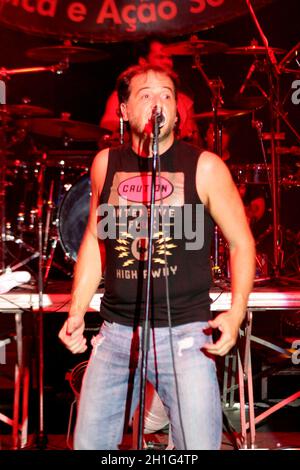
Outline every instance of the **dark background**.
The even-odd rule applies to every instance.
[[[70,112],[72,119],[97,125],[104,110],[106,100],[113,89],[116,78],[120,72],[134,61],[133,52],[134,44],[128,43],[119,44],[96,44],[92,47],[108,52],[108,59],[94,63],[71,64],[70,69],[61,76],[48,73],[14,76],[7,83],[7,102],[18,104],[25,97],[29,97],[33,105],[45,107],[53,111],[57,118],[61,112]],[[65,317],[60,314],[45,317],[45,361],[47,396],[49,401],[53,400],[53,407],[47,407],[47,420],[55,427],[60,419],[65,431],[67,416],[61,419],[60,413],[67,415],[69,410],[65,403],[65,390],[71,391],[65,381],[65,372],[86,357],[75,357],[68,353],[57,341],[57,332]],[[300,5],[299,0],[278,0],[258,12],[258,17],[271,46],[284,48],[287,52],[299,41]],[[59,44],[59,42],[10,30],[0,26],[0,67],[15,68],[30,66],[45,65],[41,62],[33,62],[26,58],[26,51],[32,48]],[[203,57],[203,62],[206,73],[211,77],[221,77],[225,86],[224,93],[225,105],[241,86],[253,58],[249,56],[240,56],[219,55]],[[232,134],[232,159],[234,163],[241,164],[263,161],[259,145],[254,131],[251,126],[251,114],[234,120],[230,125]],[[200,39],[222,41],[233,47],[248,45],[253,38],[258,39],[258,34],[250,16],[246,16],[197,34]],[[187,57],[175,58],[175,68],[180,75],[184,90],[193,97],[197,114],[210,108],[209,94],[198,71],[192,68],[192,57]],[[299,231],[299,186],[282,191],[283,222],[295,232]],[[288,98],[285,109],[291,122],[299,132],[300,105],[295,107]],[[283,95],[290,93],[292,81],[297,78],[293,75],[283,74],[280,81]],[[281,164],[290,166],[292,172],[297,171],[296,163],[300,162],[299,157],[289,155],[281,157]],[[269,130],[268,106],[257,112],[257,118],[262,119],[265,132]],[[287,131],[284,146],[300,145],[281,121],[282,130]],[[261,73],[256,76],[268,92],[268,86],[265,73]],[[21,149],[17,156],[27,159],[26,149]],[[65,387],[60,398],[53,390],[59,390],[63,383]],[[62,143],[56,142],[52,145],[58,148],[63,148]],[[180,37],[180,30],[177,40],[185,40],[187,36]],[[56,407],[56,414],[49,411]],[[36,146],[44,145],[37,141]],[[95,143],[94,148],[96,153],[97,147]],[[252,89],[249,93],[256,93]]]
[[[71,112],[71,119],[97,124],[104,110],[106,100],[113,88],[118,74],[135,60],[133,52],[136,44],[128,42],[117,44],[94,44],[92,47],[108,52],[108,58],[98,62],[71,64],[70,69],[61,76],[49,73],[34,74],[14,76],[8,82],[7,103],[20,103],[23,97],[30,97],[33,104],[51,109],[58,118],[61,112]],[[257,12],[258,17],[271,46],[284,48],[288,52],[299,40],[300,5],[298,0],[276,0],[270,5]],[[0,25],[0,67],[15,68],[29,66],[46,65],[42,62],[34,62],[26,58],[26,51],[32,48],[62,44],[54,40],[9,30]],[[203,58],[204,69],[210,78],[221,76],[225,86],[223,93],[225,105],[240,87],[252,61],[252,56],[209,55]],[[253,38],[260,39],[250,15],[244,16],[210,30],[199,32],[198,38],[225,42],[232,47],[248,45]],[[179,73],[183,87],[195,99],[195,111],[200,112],[210,109],[209,94],[198,71],[192,68],[192,56],[175,57],[175,68]],[[234,139],[241,143],[237,151],[241,154],[234,159],[238,161],[260,161],[261,156],[252,154],[259,151],[254,144],[253,151],[245,141],[251,120],[251,116],[240,118],[239,123],[234,125]],[[287,110],[294,125],[299,128],[298,122],[300,106],[287,105]],[[284,74],[281,79],[283,95],[289,91],[295,76]],[[259,73],[255,76],[265,86],[267,85],[265,73]],[[262,113],[266,130],[268,130],[267,113]],[[180,36],[179,30],[177,40],[185,40],[189,36]],[[250,93],[255,94],[255,90],[248,89]],[[291,136],[287,135],[288,140],[292,140]],[[81,47],[87,45],[80,42]],[[247,156],[243,155],[243,149]]]
[[[107,59],[96,62],[71,64],[69,69],[62,75],[47,73],[14,75],[7,83],[7,103],[21,103],[24,97],[30,97],[32,105],[44,107],[52,110],[56,118],[63,112],[71,113],[71,119],[97,126],[104,111],[106,100],[114,87],[117,76],[125,68],[136,61],[136,43],[124,42],[120,43],[87,44],[77,43],[81,46],[94,48],[107,53]],[[270,46],[282,48],[288,53],[299,41],[300,0],[275,0],[271,4],[258,11],[257,15]],[[220,77],[224,84],[223,95],[225,106],[229,106],[244,80],[253,59],[251,55],[235,55],[219,54],[203,56],[203,66],[206,73],[210,78]],[[63,44],[53,39],[37,36],[32,36],[0,26],[0,67],[13,68],[47,65],[42,61],[32,61],[26,57],[26,51],[38,47]],[[241,165],[244,175],[244,166],[249,163],[263,163],[263,156],[256,132],[251,125],[252,113],[231,119],[227,123],[231,137],[229,164]],[[255,37],[261,45],[259,34],[249,13],[240,18],[230,21],[211,29],[197,33],[200,39],[226,42],[230,47],[247,46]],[[196,114],[211,109],[210,95],[201,75],[193,66],[193,56],[175,56],[174,61],[175,69],[179,74],[183,90],[194,99]],[[283,224],[297,234],[300,228],[297,213],[300,204],[299,187],[295,186],[283,187],[281,198],[282,202],[281,218]],[[30,199],[37,192],[36,181],[30,174],[25,182],[26,195],[20,194],[21,189],[17,189],[17,198],[12,193],[16,187],[23,188],[24,176],[19,171],[18,176],[12,177],[12,184],[8,190],[8,206],[12,209],[11,213],[14,220],[18,209],[12,201],[25,200],[27,206],[35,206],[35,195]],[[300,107],[291,103],[292,83],[297,78],[296,74],[283,73],[280,78],[281,95],[285,102],[283,110],[294,127],[300,132]],[[28,149],[33,143],[38,150],[56,149],[65,150],[63,143],[59,138],[41,138],[31,134],[28,145],[16,145],[14,149],[15,153],[8,157],[12,161],[17,157],[20,161],[30,159],[31,163],[37,156],[28,156]],[[299,181],[299,156],[286,154],[281,156],[280,165],[283,176],[293,175],[294,180]],[[98,148],[97,143],[74,143],[70,144],[70,149],[78,147],[83,150],[83,159],[88,167],[94,154]],[[261,120],[265,132],[270,131],[269,116],[269,106],[267,104],[256,112],[255,118]],[[283,122],[279,120],[280,130],[287,134],[281,145],[288,147],[300,144]],[[266,71],[258,72],[254,76],[269,96],[270,90]],[[73,171],[71,160],[70,167],[66,171],[65,182],[73,184],[82,172]],[[270,215],[271,200],[269,187],[261,185],[258,189],[265,192]],[[259,95],[257,89],[249,86],[246,90],[246,95]],[[188,36],[182,36],[178,30],[178,38],[170,38],[170,42],[186,40]],[[204,135],[207,123],[198,120],[200,132]],[[271,163],[269,142],[265,142],[268,160]],[[84,150],[92,152],[89,157],[84,155]],[[50,176],[57,170],[48,170]]]

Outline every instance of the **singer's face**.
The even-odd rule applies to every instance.
[[[135,76],[131,81],[130,88],[130,94],[127,103],[122,103],[121,108],[123,115],[125,121],[129,121],[131,132],[136,135],[151,135],[153,132],[152,113],[154,106],[157,106],[164,116],[163,124],[160,129],[160,141],[173,133],[173,129],[176,121],[176,110],[177,110],[174,85],[171,79],[163,73],[157,72],[150,70],[147,73]]]

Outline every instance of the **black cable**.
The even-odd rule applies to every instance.
[[[187,450],[186,440],[184,430],[182,418],[182,414],[180,402],[177,375],[175,362],[173,341],[172,330],[171,310],[170,305],[169,281],[168,274],[168,266],[166,240],[164,236],[164,224],[163,215],[161,215],[162,225],[164,253],[165,269],[165,276],[166,298],[168,320],[169,334],[170,348],[172,360],[172,364],[174,376],[176,396],[177,402],[180,425],[183,437],[184,446],[184,450]],[[161,168],[160,155],[158,158],[158,176],[160,192],[160,202],[161,214],[163,214],[163,199],[162,195],[161,174]]]

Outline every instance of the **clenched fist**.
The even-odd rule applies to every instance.
[[[86,339],[83,335],[84,330],[85,326],[84,319],[78,316],[69,316],[65,322],[59,333],[58,337],[63,343],[73,354],[77,354],[85,352],[87,350]]]

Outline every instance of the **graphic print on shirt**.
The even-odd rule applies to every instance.
[[[138,275],[138,267],[140,262],[146,262],[148,257],[148,236],[148,222],[149,206],[151,195],[151,173],[147,172],[142,173],[136,172],[117,172],[114,176],[107,204],[114,206],[116,211],[116,222],[119,236],[116,240],[114,249],[118,252],[119,267],[116,271],[116,278],[123,279],[136,279]],[[152,276],[156,278],[163,276],[175,275],[177,271],[177,265],[172,265],[172,255],[177,245],[172,235],[176,214],[176,209],[181,211],[184,205],[184,172],[161,172],[161,185],[157,176],[156,180],[152,256],[153,265]],[[137,234],[143,228],[143,236],[133,236],[131,230],[135,229]],[[168,267],[165,266],[165,256],[169,257]],[[143,278],[148,274],[143,270]],[[162,207],[160,204],[162,198]]]

